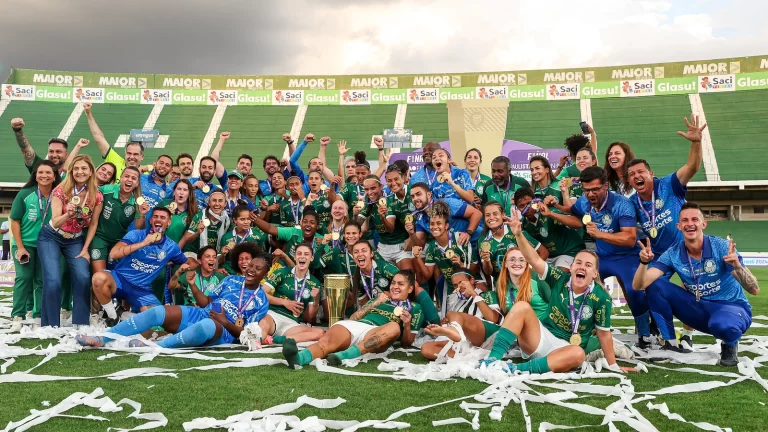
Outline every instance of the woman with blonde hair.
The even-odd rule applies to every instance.
[[[504,317],[516,302],[525,302],[531,305],[540,320],[544,320],[549,313],[549,303],[550,290],[548,285],[532,277],[532,273],[529,265],[518,248],[510,248],[504,256],[503,262],[505,271],[500,274],[495,291],[478,292],[474,285],[474,279],[466,269],[460,269],[453,273],[452,284],[458,287],[462,295],[472,299],[473,309],[471,313],[450,311],[446,315],[444,326],[429,325],[426,330],[428,334],[439,337],[445,336],[440,340],[422,345],[422,354],[425,358],[434,360],[449,341],[461,342],[461,335],[456,327],[461,328],[468,342],[477,347],[483,346],[499,329]],[[446,354],[452,358],[455,353],[450,349]]]
[[[65,180],[52,191],[51,208],[51,221],[41,229],[38,240],[38,249],[43,269],[43,292],[41,322],[41,326],[60,326],[60,308],[62,293],[61,266],[60,259],[63,254],[70,268],[73,303],[72,325],[89,325],[90,296],[89,247],[96,233],[98,222],[103,208],[103,196],[99,190],[93,163],[88,155],[77,155],[67,169]]]

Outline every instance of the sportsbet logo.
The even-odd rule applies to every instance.
[[[655,94],[655,80],[651,79],[645,80],[629,80],[621,82],[621,88],[620,97],[651,96]]]
[[[698,89],[699,93],[719,92],[728,91],[735,91],[735,79],[734,75],[709,75],[707,76],[698,76]]]
[[[80,87],[75,89],[72,98],[72,102],[78,103],[82,102],[97,103],[104,103],[105,99],[105,90],[102,88],[84,88]]]
[[[438,88],[412,88],[407,90],[408,97],[406,102],[409,104],[434,104],[439,103],[439,92]]]
[[[172,102],[172,90],[158,89],[146,89],[142,91],[141,104],[158,104],[156,103],[171,104]]]
[[[207,93],[207,105],[237,105],[238,101],[238,90],[209,90]]]
[[[23,85],[3,84],[3,99],[35,101],[35,90],[36,86],[32,85]]]
[[[371,102],[371,90],[340,90],[340,105],[369,105]]]
[[[570,84],[552,84],[547,86],[547,92],[546,96],[547,100],[562,100],[579,99],[580,83],[572,83]]]

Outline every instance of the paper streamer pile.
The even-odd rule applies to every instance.
[[[464,424],[475,430],[479,429],[481,420],[501,421],[505,410],[512,404],[518,405],[524,417],[526,431],[545,431],[607,425],[611,431],[621,430],[651,431],[664,430],[663,425],[654,425],[638,411],[637,406],[657,411],[671,421],[683,422],[701,430],[726,432],[731,429],[683,417],[670,411],[666,404],[654,402],[657,396],[705,391],[753,380],[768,392],[768,384],[756,371],[768,358],[768,336],[746,335],[740,343],[740,364],[731,372],[710,372],[693,367],[671,368],[645,362],[647,358],[667,358],[666,362],[699,365],[716,364],[719,354],[719,344],[708,345],[696,344],[695,354],[681,357],[656,350],[627,361],[646,374],[651,369],[701,375],[701,381],[644,392],[635,391],[630,376],[609,370],[603,358],[584,364],[579,372],[537,375],[521,374],[511,375],[502,371],[499,365],[477,369],[477,359],[484,357],[487,351],[460,343],[453,345],[458,355],[427,364],[417,364],[388,357],[394,352],[417,353],[416,349],[391,349],[381,354],[369,354],[351,361],[345,360],[342,367],[331,367],[323,360],[316,360],[310,365],[323,373],[421,382],[473,379],[489,384],[482,392],[423,406],[413,406],[393,413],[383,419],[333,420],[316,417],[300,418],[290,414],[304,405],[331,411],[346,403],[343,399],[317,399],[304,395],[291,402],[266,409],[239,413],[220,420],[204,417],[185,421],[182,426],[187,431],[222,427],[234,431],[315,431],[332,430],[353,431],[363,428],[402,429],[412,426],[398,419],[404,415],[422,411],[425,416],[432,407],[456,405],[457,417],[433,420],[432,426]],[[116,339],[97,360],[104,361],[117,357],[138,356],[138,363],[148,362],[159,356],[208,361],[207,365],[181,369],[138,367],[94,377],[61,376],[34,374],[35,369],[58,356],[78,353],[81,349],[73,339],[78,330],[93,334],[107,334],[104,329],[92,328],[77,330],[71,327],[49,329],[24,327],[21,333],[9,333],[10,293],[0,291],[0,383],[48,382],[102,379],[121,380],[137,377],[178,377],[180,373],[230,368],[248,368],[286,364],[284,360],[262,356],[282,352],[280,347],[251,344],[251,351],[242,345],[219,346],[208,348],[170,350],[161,348],[151,341],[146,348],[127,348],[127,338],[111,334]],[[97,415],[79,416],[66,415],[67,411],[79,406],[95,408],[101,413],[121,412],[123,404],[132,407],[134,412],[126,416],[147,421],[133,429],[110,428],[110,430],[144,430],[167,427],[168,421],[162,413],[141,414],[141,403],[126,398],[115,403],[99,388],[90,393],[75,393],[45,410],[30,409],[30,416],[9,423],[2,431],[23,431],[56,417],[68,417],[91,421],[108,422],[106,418]],[[560,425],[543,422],[536,427],[527,412],[529,403],[550,404],[595,416],[595,423],[586,425]],[[42,360],[29,370],[7,373],[8,368],[21,356],[40,356]],[[615,397],[614,401],[605,410],[580,402],[581,397]],[[59,341],[46,347],[25,348],[13,345],[23,339],[54,339]],[[350,368],[373,359],[381,359],[377,373],[358,372]],[[634,340],[635,336],[614,329],[614,338],[627,342]],[[757,327],[764,327],[768,321],[767,316],[755,316]],[[600,380],[610,380],[611,385],[599,385]],[[612,320],[623,320],[627,316],[616,316]],[[727,378],[726,382],[706,377]],[[225,356],[237,352],[237,359]],[[755,354],[754,358],[746,357],[746,353]]]

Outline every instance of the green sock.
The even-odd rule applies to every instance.
[[[298,364],[303,366],[309,364],[313,359],[312,354],[308,349],[304,349],[298,353]]]
[[[525,371],[529,372],[533,374],[542,374],[550,371],[546,357],[542,358],[533,359],[527,362],[517,365],[517,370],[521,371]]]
[[[441,320],[438,311],[428,293],[426,290],[422,290],[417,297],[417,301],[421,307],[425,317],[425,322],[433,324],[440,324]]]
[[[283,344],[286,338],[285,336],[274,336],[272,339],[275,344]]]
[[[517,339],[516,335],[506,328],[502,327],[496,334],[496,338],[494,342],[493,346],[488,358],[494,358],[500,361],[506,353]]]
[[[351,345],[350,347],[343,351],[334,354],[341,360],[357,358],[357,357],[361,356],[361,351],[357,345]]]

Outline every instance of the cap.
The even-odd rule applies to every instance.
[[[244,178],[244,175],[238,170],[234,170],[230,172],[229,173],[227,177],[236,177],[241,180],[245,179]]]

